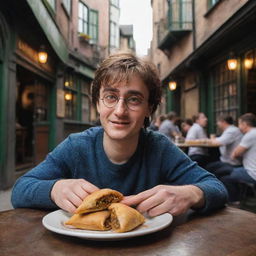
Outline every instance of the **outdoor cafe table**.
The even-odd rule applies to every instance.
[[[159,255],[171,256],[256,256],[256,214],[238,209],[227,207],[208,216],[204,216],[190,212],[182,216],[174,218],[174,221],[165,229],[145,236],[137,237],[126,240],[114,241],[93,241],[57,234],[45,229],[42,223],[42,218],[48,213],[47,211],[27,209],[18,209],[2,212],[0,212],[0,256],[15,255],[28,256],[32,255],[61,256],[77,255],[104,256],[112,255],[135,256],[143,255],[148,256],[161,256]]]

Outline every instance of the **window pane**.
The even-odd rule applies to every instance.
[[[80,1],[79,4],[79,18],[83,18],[83,5]]]
[[[81,2],[79,2],[79,11],[78,9],[79,15],[78,32],[88,34],[88,9],[86,5],[85,5]]]
[[[221,115],[233,115],[231,116],[236,120],[238,116],[238,98],[237,91],[238,93],[237,86],[238,86],[237,81],[237,75],[236,71],[229,71],[226,65],[226,61],[216,66],[212,73],[213,81],[214,99],[214,103],[215,121]]]

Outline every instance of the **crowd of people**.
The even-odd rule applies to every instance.
[[[171,112],[166,115],[161,115],[155,118],[148,129],[151,130],[155,130],[165,135],[173,142],[177,142],[175,138],[179,137],[183,137],[185,141],[198,140],[206,140],[212,144],[219,147],[219,159],[212,160],[206,147],[190,146],[187,152],[188,156],[200,166],[213,174],[224,183],[229,193],[229,202],[235,202],[241,200],[241,184],[251,184],[256,186],[256,116],[251,113],[244,114],[238,118],[238,126],[235,125],[235,120],[230,116],[221,116],[218,118],[216,123],[220,136],[216,137],[214,136],[208,137],[206,131],[208,120],[205,114],[201,112],[189,119],[181,120],[175,112]]]

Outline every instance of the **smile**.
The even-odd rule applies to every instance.
[[[128,122],[113,121],[110,121],[111,123],[119,125],[127,125],[130,123]]]

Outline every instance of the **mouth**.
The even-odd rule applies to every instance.
[[[127,121],[109,121],[112,123],[116,125],[128,125],[131,123]]]

